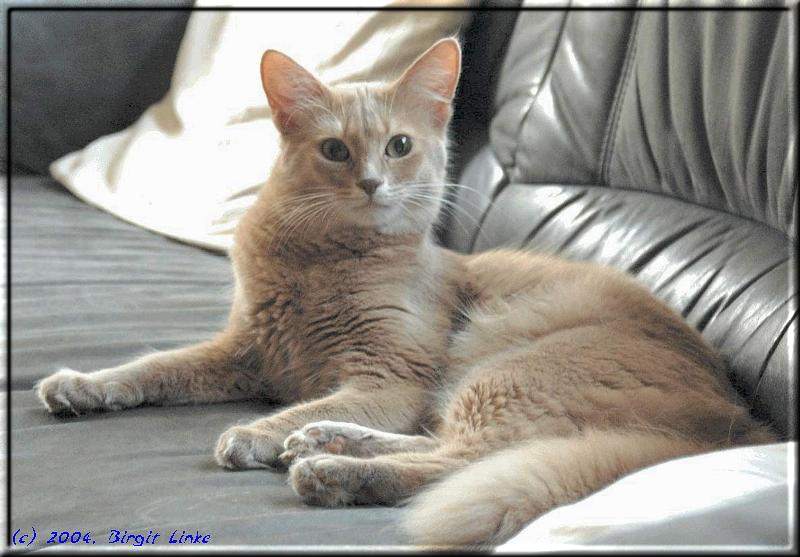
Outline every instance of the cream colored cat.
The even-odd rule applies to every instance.
[[[723,359],[672,311],[623,274],[604,267],[505,250],[464,257],[434,245],[430,230],[442,203],[447,157],[446,131],[460,68],[460,47],[453,38],[436,43],[394,83],[327,87],[283,54],[267,50],[260,65],[264,88],[282,139],[282,151],[260,196],[239,225],[231,253],[237,285],[228,325],[214,340],[87,374],[63,369],[37,386],[40,398],[52,413],[116,410],[146,404],[206,403],[264,396],[284,402],[289,407],[248,425],[232,427],[221,435],[214,454],[219,465],[232,469],[288,466],[291,486],[304,502],[315,505],[398,504],[415,494],[404,522],[414,542],[435,545],[492,544],[508,538],[528,521],[555,506],[575,501],[626,473],[666,459],[735,444],[770,440],[770,433],[753,421],[728,384]]]

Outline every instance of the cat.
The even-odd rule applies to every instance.
[[[282,148],[265,186],[236,229],[231,257],[236,279],[228,326],[213,339],[190,347],[153,354],[121,366],[89,373],[64,369],[37,384],[38,396],[52,413],[116,410],[147,404],[207,403],[264,397],[289,406],[250,424],[234,426],[221,434],[213,455],[226,469],[287,468],[292,489],[310,505],[409,504],[402,522],[413,542],[433,547],[498,544],[550,508],[577,500],[629,472],[668,459],[737,444],[772,441],[772,432],[753,420],[727,380],[724,360],[680,317],[624,273],[605,267],[521,251],[499,250],[465,256],[435,244],[431,231],[443,204],[448,154],[447,131],[460,72],[461,50],[456,38],[436,42],[393,82],[328,86],[281,52],[268,50],[261,60],[262,81]]]

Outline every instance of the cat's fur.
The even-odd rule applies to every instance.
[[[292,488],[307,503],[330,506],[354,503],[399,504],[429,485],[433,487],[412,499],[405,523],[415,542],[433,545],[497,543],[546,510],[582,497],[630,471],[663,460],[738,443],[768,441],[772,435],[752,419],[727,382],[723,359],[673,312],[627,276],[608,268],[528,253],[501,250],[471,256],[459,255],[434,245],[429,231],[440,207],[446,168],[446,129],[459,72],[460,50],[455,39],[439,41],[393,84],[326,87],[284,55],[269,50],[262,59],[262,81],[284,145],[266,186],[239,226],[231,253],[237,284],[228,327],[214,339],[193,347],[151,355],[120,367],[85,374],[65,369],[38,384],[40,400],[53,412],[127,408],[139,405],[213,402],[264,396],[290,406],[249,425],[233,427],[221,435],[214,456],[226,468],[278,467],[288,463]],[[330,136],[344,141],[353,156],[346,162],[332,162],[321,155],[319,143]],[[388,140],[400,132],[413,138],[411,153],[393,159],[384,152]],[[357,186],[364,178],[384,181],[372,196]]]

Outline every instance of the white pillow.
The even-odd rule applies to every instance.
[[[50,166],[52,176],[81,198],[131,222],[172,237],[212,249],[227,250],[238,217],[250,205],[267,177],[279,144],[260,81],[259,62],[264,49],[280,49],[328,82],[376,81],[397,77],[415,58],[438,39],[456,34],[471,14],[465,11],[365,11],[290,11],[194,12],[191,16],[177,58],[170,89],[164,99],[147,109],[137,122],[125,130],[98,139],[83,149],[58,159]],[[232,2],[237,5],[286,6],[284,0]],[[408,2],[370,1],[349,2],[359,6],[401,5]],[[473,0],[439,1],[443,5],[471,5]],[[199,0],[198,5],[220,5],[216,0]]]
[[[555,509],[532,523],[511,540],[496,549],[499,553],[623,547],[627,550],[640,546],[650,549],[666,546],[670,549],[757,546],[761,548],[782,549],[794,544],[795,536],[793,511],[796,483],[796,442],[736,448],[673,460],[638,471],[577,503]]]

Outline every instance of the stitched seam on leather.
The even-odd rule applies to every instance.
[[[521,149],[521,135],[528,117],[535,103],[553,68],[555,58],[561,46],[567,20],[570,12],[564,11],[560,27],[552,48],[551,53],[541,79],[540,85],[531,97],[517,128],[515,136],[516,144],[512,157],[512,161],[510,167],[505,174],[509,174],[516,169],[518,155]],[[568,10],[573,1],[570,0],[569,5],[564,9]]]
[[[622,106],[627,88],[627,84],[630,77],[636,50],[636,40],[640,13],[637,9],[634,13],[625,59],[623,63],[622,75],[615,92],[610,115],[603,141],[599,180],[599,186],[609,186],[609,181],[610,165]]]

